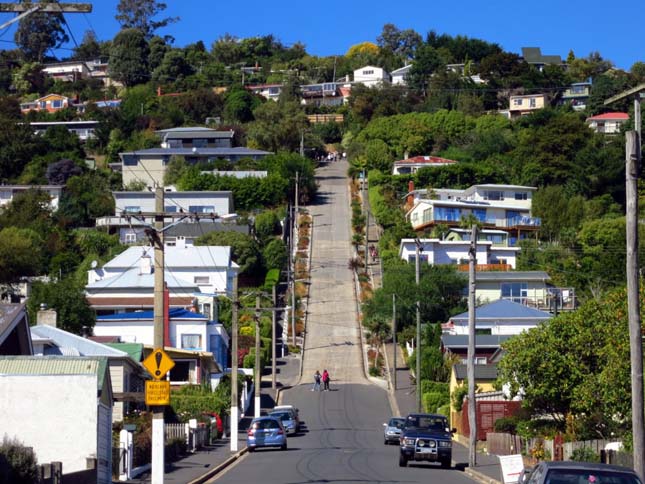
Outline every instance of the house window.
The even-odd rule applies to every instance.
[[[193,205],[189,206],[189,212],[200,213],[210,213],[214,212],[214,206],[206,206],[196,205],[192,206]]]
[[[504,193],[503,191],[495,190],[484,191],[484,198],[485,200],[498,201],[504,200]]]
[[[122,156],[123,164],[126,166],[136,166],[138,163],[138,159],[135,155],[131,155],[125,154],[123,155]]]
[[[487,360],[486,357],[475,357],[474,360],[475,365],[485,365],[487,364]]]
[[[170,247],[175,247],[176,245],[176,237],[168,236],[164,238],[164,245]]]
[[[361,72],[363,73],[361,74],[366,75],[372,75],[374,74],[374,70],[365,70]]]
[[[420,264],[423,264],[428,262],[428,255],[426,254],[421,254],[420,252],[419,256],[419,260]],[[408,255],[408,262],[411,263],[416,263],[416,253],[414,254]]]
[[[437,221],[449,221],[456,222],[460,221],[461,217],[461,210],[457,208],[447,207],[435,207],[434,220]]]
[[[412,218],[411,216],[412,222],[416,222],[418,218],[418,214],[419,213],[416,212],[412,213]]]
[[[524,101],[520,98],[517,98],[513,99],[513,105],[516,106],[522,106],[523,102]]]
[[[165,212],[170,213],[176,213],[177,211],[177,206],[165,206],[164,209]]]
[[[208,276],[194,276],[194,283],[198,285],[206,285],[210,284],[210,277]]]
[[[521,303],[525,302],[528,295],[528,283],[515,282],[513,283],[501,283],[501,293],[502,299],[510,300],[514,302]]]
[[[528,193],[526,192],[515,192],[514,196],[515,200],[527,200],[528,198]]]
[[[141,211],[141,210],[140,206],[125,206],[124,211],[124,212],[137,213]]]
[[[208,141],[207,139],[203,139],[197,138],[198,139],[193,139],[192,144],[193,147],[200,148],[206,148],[208,145]]]
[[[136,243],[137,239],[136,233],[126,233],[124,237],[124,241],[127,245],[128,244]]]
[[[194,362],[188,361],[179,361],[175,360],[175,366],[171,369],[170,374],[170,380],[174,382],[191,382],[191,373],[193,373]]]
[[[535,98],[531,98],[530,101],[530,107],[536,107],[536,100]]]
[[[175,139],[171,139],[167,141],[167,144],[169,148],[183,148],[183,144],[182,140]]]
[[[42,109],[46,109],[46,103],[47,105],[46,101],[42,101],[38,103],[41,110]]]
[[[197,350],[201,350],[201,334],[181,334],[181,348],[184,349]]]
[[[486,220],[486,209],[472,209],[472,214],[476,217],[478,221],[483,222],[487,221]]]
[[[475,334],[478,335],[491,335],[492,333],[492,329],[490,328],[478,328],[475,330]]]
[[[52,108],[56,108],[57,109],[62,108],[62,100],[54,100],[50,103],[52,104]]]

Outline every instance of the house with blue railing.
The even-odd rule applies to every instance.
[[[413,190],[408,195],[409,209],[405,215],[415,231],[423,233],[430,231],[439,224],[455,227],[474,217],[485,228],[505,231],[509,234],[508,243],[513,246],[521,239],[528,237],[539,229],[541,223],[539,218],[533,217],[531,213],[532,197],[537,188],[533,187],[513,185],[484,184],[472,186],[464,190],[454,189],[437,189]]]

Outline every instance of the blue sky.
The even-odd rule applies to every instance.
[[[543,0],[539,2],[525,2],[521,0],[457,0],[440,2],[435,0],[406,0],[390,1],[378,0],[270,1],[246,0],[242,2],[207,0],[165,0],[168,6],[163,16],[180,16],[179,22],[158,33],[174,35],[178,47],[200,40],[209,48],[215,39],[227,32],[238,37],[272,34],[288,45],[301,40],[310,54],[323,56],[345,53],[351,45],[365,41],[375,41],[385,23],[392,23],[401,29],[412,28],[424,36],[430,30],[453,35],[464,35],[498,43],[507,51],[519,53],[523,46],[541,47],[544,54],[566,56],[571,48],[578,57],[584,57],[595,50],[621,68],[629,69],[635,61],[645,61],[645,37],[642,33],[642,19],[645,9],[642,0],[624,0],[614,4],[599,0]],[[79,43],[85,31],[92,28],[101,40],[112,39],[120,27],[114,18],[118,0],[93,0],[94,9],[92,14],[71,14],[66,16]],[[13,31],[3,34],[3,39],[12,39]],[[9,15],[3,14],[0,20],[9,20]]]

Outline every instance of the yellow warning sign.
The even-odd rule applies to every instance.
[[[150,373],[155,380],[159,380],[166,377],[165,376],[175,365],[174,361],[161,349],[156,349],[142,362],[144,366]]]
[[[170,404],[170,381],[153,381],[147,380],[145,387],[145,404],[151,406],[161,406]]]

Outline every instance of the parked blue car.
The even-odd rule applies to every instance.
[[[247,447],[249,452],[253,452],[256,448],[265,447],[278,447],[283,450],[287,450],[287,436],[280,419],[272,417],[261,417],[253,419],[247,431]]]

